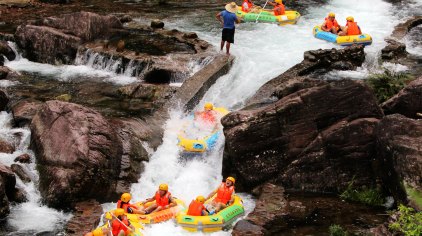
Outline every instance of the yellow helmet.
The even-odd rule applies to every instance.
[[[330,17],[335,17],[335,13],[331,12],[327,15]]]
[[[276,3],[282,4],[282,0],[275,0]]]
[[[200,195],[202,196],[198,196],[196,199],[196,201],[203,203],[205,202],[205,200],[204,196]]]
[[[348,16],[346,19],[347,21],[354,22],[354,18],[352,16]]]
[[[121,201],[125,202],[129,202],[131,199],[131,194],[129,193],[123,193],[121,196]]]
[[[168,191],[168,185],[164,183],[159,185],[159,190]]]
[[[229,178],[228,176],[226,180],[228,180],[232,182],[234,185],[235,181],[235,178],[230,176]]]
[[[117,208],[114,212],[114,214],[116,217],[121,216],[125,214],[125,210],[121,208]]]
[[[103,236],[104,234],[103,235],[103,230],[101,228],[97,228],[99,229],[94,229],[96,230],[92,231],[93,236]]]
[[[212,103],[207,103],[204,105],[204,109],[210,110],[214,110],[212,109],[214,108]]]

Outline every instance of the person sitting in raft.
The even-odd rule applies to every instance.
[[[331,12],[330,11],[327,18],[325,18],[325,22],[322,24],[321,29],[326,32],[330,32],[334,34],[338,34],[338,31],[341,30],[341,29],[338,23],[335,18],[335,13]]]
[[[235,179],[232,177],[228,177],[225,181],[220,184],[219,188],[210,193],[206,199],[207,200],[214,196],[216,193],[217,195],[216,196],[211,203],[211,204],[215,209],[215,213],[216,213],[230,205],[234,202],[234,193],[235,193],[234,189]]]
[[[274,6],[273,11],[275,16],[284,15],[285,13],[285,7],[283,3],[282,4],[282,0],[275,0],[275,3],[271,2],[269,2],[267,3],[273,6]]]
[[[212,126],[213,129],[212,130],[213,132],[217,130],[218,128],[218,122],[217,122],[219,114],[214,110],[214,107],[212,103],[206,103],[204,106],[204,111],[200,112],[195,112],[194,116],[194,120],[198,120],[202,122],[206,125],[208,126]]]
[[[119,208],[114,211],[113,217],[116,218],[112,221],[111,226],[112,235],[115,236],[124,236],[128,235],[136,229],[130,224],[130,223],[125,213],[125,209]]]
[[[205,198],[202,196],[198,196],[197,198],[190,203],[187,213],[187,215],[194,216],[204,216],[208,215],[206,207],[204,206]]]
[[[242,4],[242,11],[245,12],[250,12],[252,9],[254,4],[253,3],[251,0],[244,0]]]
[[[137,206],[130,204],[129,202],[131,199],[131,194],[129,193],[123,193],[120,200],[118,200],[117,204],[117,208],[121,208],[125,210],[126,213],[138,214],[142,214],[144,212],[140,210],[139,210]]]
[[[177,204],[171,195],[171,194],[168,190],[168,185],[163,183],[159,185],[159,189],[158,190],[153,197],[149,198],[142,202],[142,205],[149,202],[156,201],[155,203],[143,210],[144,215],[145,214],[149,214],[153,212],[157,212],[163,210],[164,210],[177,205]]]
[[[356,22],[354,22],[354,18],[351,16],[350,16],[346,18],[346,22],[347,21],[345,28],[344,26],[342,30],[338,35],[340,36],[353,35],[358,35],[362,34],[360,27],[358,26]]]

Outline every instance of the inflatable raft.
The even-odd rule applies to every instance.
[[[136,221],[138,221],[143,224],[153,224],[162,222],[175,218],[178,213],[186,207],[184,202],[183,201],[179,199],[175,199],[177,205],[173,207],[160,211],[151,213],[146,215],[134,214],[126,214],[128,215],[128,219],[132,219]],[[154,201],[142,205],[141,202],[136,203],[135,205],[139,207],[148,207],[156,202]]]
[[[110,211],[105,214],[105,218],[106,222],[105,224],[97,228],[93,231],[92,230],[92,235],[97,236],[107,236],[108,234],[104,232],[106,232],[111,231],[112,215],[114,211]],[[142,224],[138,219],[130,216],[134,214],[127,214],[129,222],[135,229],[136,230],[127,235],[130,236],[143,236],[142,232],[140,231],[144,229],[144,228]]]
[[[285,11],[284,15],[275,16],[272,10],[268,10],[262,9],[260,13],[245,12],[241,10],[241,7],[239,7],[236,13],[237,16],[241,18],[244,22],[257,22],[255,21],[266,23],[275,23],[281,25],[292,24],[296,24],[300,17],[301,16],[299,12],[295,11]]]
[[[185,125],[184,129],[178,136],[178,145],[182,148],[183,152],[188,153],[196,153],[198,154],[203,153],[212,149],[216,143],[218,139],[222,134],[222,130],[218,130],[214,132],[204,135],[198,138],[192,138],[187,135],[187,129],[193,129],[194,123],[194,116],[192,115],[190,121]],[[221,107],[217,107],[213,109],[219,114],[220,118],[230,112],[226,109]]]
[[[231,224],[236,219],[244,214],[244,209],[242,200],[239,196],[235,195],[233,204],[217,213],[217,214],[206,216],[194,216],[186,215],[187,209],[184,210],[179,213],[175,221],[186,230],[193,232],[199,231],[206,232],[212,232],[219,231],[225,228]],[[212,201],[212,198],[205,203],[206,204]]]
[[[326,32],[322,30],[320,26],[315,26],[313,30],[313,34],[316,38],[328,41],[329,42],[335,43],[342,46],[349,46],[355,44],[370,45],[372,42],[372,38],[370,35],[366,34],[355,35],[349,36],[339,36],[330,32]]]

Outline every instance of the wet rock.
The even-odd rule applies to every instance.
[[[15,162],[19,162],[25,164],[31,163],[31,158],[29,154],[25,153],[25,154],[20,155],[14,159]]]
[[[70,3],[71,0],[39,0],[42,2],[46,3],[61,4],[65,4]]]
[[[255,208],[245,219],[238,222],[234,227],[232,235],[274,235],[284,230],[290,226],[304,222],[308,216],[313,212],[299,202],[295,201],[288,201],[284,195],[284,190],[282,187],[267,183],[262,188],[262,192],[257,202]]]
[[[406,50],[406,46],[405,44],[392,39],[386,39],[385,41],[388,43],[386,47],[384,47],[381,51],[381,58],[384,60],[391,60],[395,59],[396,60],[400,58],[405,57],[407,54]]]
[[[31,182],[31,179],[26,171],[22,165],[16,164],[12,164],[11,167],[12,171],[25,183],[27,183]]]
[[[95,199],[101,201],[116,199],[115,190],[119,172],[122,153],[122,144],[114,129],[104,117],[96,111],[74,104],[54,100],[46,102],[34,117],[31,124],[31,146],[36,155],[40,174],[40,192],[46,202],[51,206],[62,208],[68,208],[72,202],[82,201],[88,199]]]
[[[12,106],[12,111],[15,125],[19,126],[17,127],[22,127],[30,123],[38,110],[41,108],[42,102],[30,99],[26,99],[20,101],[13,105]]]
[[[56,97],[55,98],[55,99],[60,101],[69,102],[71,100],[72,96],[69,94],[64,94],[60,95]]]
[[[16,188],[11,197],[10,200],[16,203],[21,203],[26,202],[28,201],[27,194],[23,189],[17,188]]]
[[[164,28],[164,22],[163,22],[159,20],[154,20],[152,21],[151,22],[151,27],[155,29],[160,29]]]
[[[357,187],[362,186],[375,187],[378,176],[373,166],[373,162],[375,154],[375,129],[383,114],[369,88],[358,82],[350,80],[323,81],[312,83],[307,82],[303,85],[298,85],[298,81],[294,82],[289,89],[278,88],[279,94],[288,94],[273,103],[247,107],[237,112],[232,112],[222,118],[226,142],[223,163],[223,175],[235,175],[238,179],[236,185],[239,190],[249,190],[258,185],[271,180],[279,181],[285,188],[302,191],[323,192],[331,192],[338,193],[344,191],[353,179]]]
[[[403,39],[410,30],[415,27],[421,24],[422,24],[422,16],[413,16],[405,22],[398,24],[395,28],[391,36],[399,40]]]
[[[377,144],[378,156],[379,156],[388,163],[395,167],[394,168],[399,177],[412,187],[422,192],[422,120],[418,120],[410,119],[399,114],[392,114],[394,115],[389,115],[382,119],[377,130]],[[389,173],[390,175],[396,173]]]
[[[59,63],[68,64],[73,63],[79,44],[96,39],[106,39],[116,34],[122,30],[122,25],[118,19],[114,16],[102,16],[94,13],[86,12],[78,12],[55,17],[49,17],[33,23],[36,25],[20,25],[16,30],[15,37],[20,48],[24,50],[24,56],[33,61],[55,64]]]
[[[131,16],[127,15],[125,15],[120,17],[119,16],[119,21],[123,24],[129,22],[131,22],[133,20]]]
[[[383,224],[376,227],[370,229],[371,234],[375,236],[397,236],[400,234],[396,233],[393,233],[388,230],[388,224]]]
[[[102,207],[97,201],[93,200],[81,202],[76,203],[75,209],[73,213],[73,217],[68,221],[66,228],[66,235],[72,236],[81,235],[81,233],[86,233],[97,227],[102,213]]]
[[[282,74],[263,85],[247,103],[248,105],[256,103],[264,103],[274,95],[275,89],[280,85],[284,84],[287,79],[310,75],[317,72],[320,73],[324,73],[333,70],[341,70],[339,69],[353,70],[359,66],[361,66],[365,58],[364,47],[360,45],[356,45],[342,49],[328,49],[324,50],[320,49],[318,50],[306,51],[304,54],[304,59],[301,63],[297,64]]]
[[[14,7],[23,8],[31,5],[31,1],[29,0],[2,0],[1,2],[0,0],[0,5],[7,5],[9,7]]]
[[[125,48],[125,42],[123,40],[119,40],[117,44],[116,51],[117,52],[123,52]]]
[[[0,55],[3,55],[10,61],[14,60],[16,57],[15,53],[14,52],[7,43],[8,42],[2,41],[0,41]]]
[[[188,32],[190,33],[186,33],[182,36],[185,38],[194,39],[198,38],[198,35],[194,32]]]
[[[0,218],[2,218],[6,217],[9,212],[9,202],[13,196],[15,189],[16,181],[15,176],[11,169],[8,167],[0,163],[0,214]]]
[[[0,138],[0,153],[13,153],[15,150],[15,146],[10,143],[4,140],[1,140]]]
[[[8,68],[9,67],[1,66],[0,65],[0,80],[5,79],[8,75],[10,71]],[[0,64],[1,65],[1,62]]]
[[[381,105],[383,109],[385,114],[389,114],[398,113],[408,117],[416,119],[419,118],[417,114],[418,112],[422,112],[422,76],[410,83],[402,90],[397,94],[385,102]]]
[[[5,110],[9,102],[9,98],[8,97],[4,91],[0,90],[0,111],[1,111]]]

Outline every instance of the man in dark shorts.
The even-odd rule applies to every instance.
[[[235,14],[238,8],[238,7],[235,2],[231,2],[225,6],[225,10],[222,11],[217,14],[216,17],[223,27],[222,36],[221,46],[221,50],[223,50],[224,45],[226,42],[226,51],[227,55],[230,55],[229,50],[230,52],[230,43],[234,43],[235,23],[240,23],[240,21]]]

